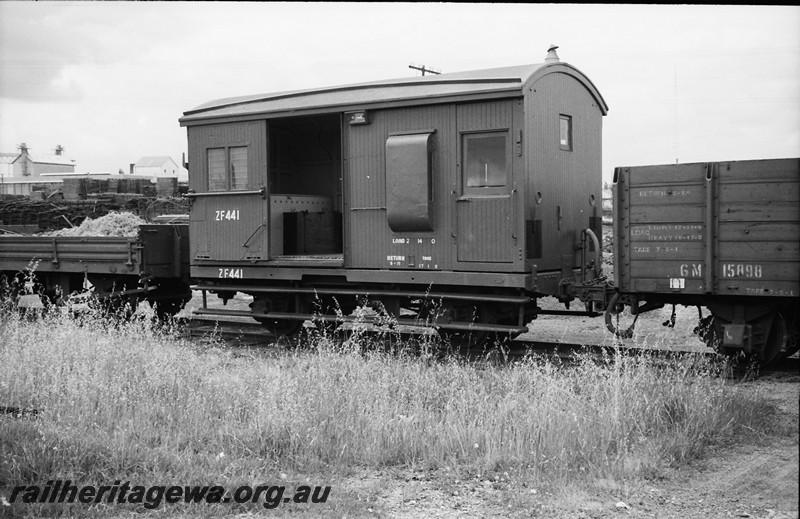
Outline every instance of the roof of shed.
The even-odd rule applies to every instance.
[[[171,157],[167,156],[149,156],[147,157],[143,157],[136,162],[135,167],[159,167],[163,166],[166,162],[171,162],[176,165]]]
[[[26,154],[28,155],[18,154],[16,158],[13,162],[15,162],[21,158],[27,156],[33,163],[40,164],[60,165],[69,166],[76,166],[75,161],[62,155],[49,154]]]
[[[254,115],[273,115],[302,112],[315,113],[365,108],[372,106],[414,100],[487,95],[522,94],[522,88],[530,79],[551,71],[567,72],[581,80],[595,95],[604,114],[608,111],[605,103],[597,90],[588,78],[575,68],[563,62],[517,66],[388,80],[334,87],[227,98],[211,101],[186,112],[180,121],[183,125],[202,122],[208,119]]]

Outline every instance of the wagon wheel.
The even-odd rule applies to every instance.
[[[312,320],[317,335],[331,336],[340,329],[344,317],[350,316],[357,307],[357,302],[355,296],[343,296],[321,295],[317,294],[307,305],[311,312],[315,316],[336,317],[336,320],[320,319],[316,318]]]
[[[166,281],[159,284],[158,288],[148,294],[148,301],[150,305],[154,310],[158,319],[164,321],[173,317],[183,309],[187,302],[191,300],[192,294],[190,286],[186,283],[181,281]]]
[[[112,317],[127,320],[131,318],[136,311],[138,304],[138,298],[135,296],[121,296],[117,297],[109,297],[93,298],[89,303],[89,307],[97,311],[104,317]]]
[[[775,312],[771,327],[770,327],[763,352],[761,366],[765,366],[777,360],[784,358],[788,350],[788,346],[789,332],[786,320],[781,312]]]
[[[502,348],[510,339],[509,334],[505,333],[480,330],[440,330],[439,334],[443,340],[455,347],[463,349],[476,349],[489,350],[497,347]],[[457,307],[449,307],[450,313],[454,321],[473,322],[477,324],[506,324],[506,317],[494,307],[487,304],[477,306],[469,305]]]
[[[4,274],[0,276],[0,302],[15,308],[18,303],[19,298],[24,292],[19,276],[7,276]]]
[[[45,288],[38,281],[35,277],[30,277],[27,283],[24,276],[19,273],[8,278],[4,276],[0,276],[0,309],[6,309],[13,310],[28,318],[36,318],[42,315],[54,304],[45,292]]]
[[[96,295],[88,301],[88,306],[100,314],[101,316],[119,318],[125,320],[130,319],[137,309],[138,303],[138,296],[133,294],[109,296],[103,294],[109,294],[123,292],[128,289],[133,285],[135,289],[137,284],[127,280],[123,280],[112,277],[95,276],[91,275],[86,277],[94,288]]]
[[[151,301],[150,304],[154,310],[158,319],[162,321],[168,320],[176,315],[183,309],[185,302],[182,298],[176,299],[164,299],[157,301]]]
[[[785,357],[792,347],[789,341],[790,336],[787,321],[784,317],[782,312],[776,311],[749,322],[755,333],[761,332],[766,334],[762,353],[755,359],[761,368]],[[738,356],[742,351],[735,348],[726,348],[722,346],[721,340],[723,332],[722,327],[729,322],[717,315],[713,315],[711,319],[702,324],[703,329],[697,332],[707,345],[719,353],[729,356]]]
[[[272,297],[255,296],[250,306],[253,312],[257,314],[273,312],[290,313],[299,313],[304,312],[306,306],[302,300],[297,303],[294,296],[290,295],[286,296]],[[292,319],[276,319],[253,317],[278,338],[293,338],[303,329],[304,321]]]
[[[782,358],[787,358],[800,351],[800,309],[795,308],[794,318],[790,319],[786,318],[787,332],[787,340],[786,351],[783,353]],[[789,315],[791,315],[791,308],[789,311]]]

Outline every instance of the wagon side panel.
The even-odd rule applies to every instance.
[[[615,191],[615,229],[619,240],[615,247],[616,255],[617,282],[623,292],[673,294],[704,294],[718,296],[797,296],[800,288],[800,177],[797,159],[767,160],[617,168]]]
[[[735,296],[800,296],[800,162],[796,159],[769,160],[728,162],[714,165],[718,175],[717,216],[718,252],[715,265],[716,294]]]
[[[709,283],[706,266],[711,244],[707,226],[709,186],[706,180],[706,164],[686,164],[684,165],[650,166],[617,169],[614,206],[616,234],[619,238],[616,247],[616,268],[618,284],[624,292],[646,292],[706,293]]]

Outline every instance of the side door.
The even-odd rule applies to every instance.
[[[249,122],[189,127],[190,184],[192,203],[190,218],[191,263],[200,265],[206,262],[224,262],[229,265],[244,261],[248,264],[268,259],[269,225],[268,199],[266,191],[267,179],[267,160],[266,121]],[[230,269],[235,273],[242,270]]]
[[[492,103],[459,105],[457,111],[458,142],[457,146],[458,160],[456,185],[454,191],[456,198],[455,203],[457,258],[460,268],[473,269],[486,268],[480,264],[492,263],[492,268],[504,268],[500,264],[507,264],[509,268],[519,257],[518,222],[519,218],[516,214],[519,195],[517,191],[519,172],[522,163],[517,153],[521,137],[520,130],[515,123],[515,112],[522,107],[517,100],[505,100]]]

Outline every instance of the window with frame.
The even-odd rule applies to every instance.
[[[568,115],[560,114],[560,135],[559,146],[560,150],[569,151],[573,151],[573,140],[572,117]]]
[[[463,194],[481,195],[505,193],[508,180],[509,157],[507,132],[488,132],[484,133],[462,134],[462,157],[464,187]]]
[[[247,149],[246,145],[237,147],[215,148],[207,148],[208,184],[208,191],[244,190],[248,189],[248,170]]]

